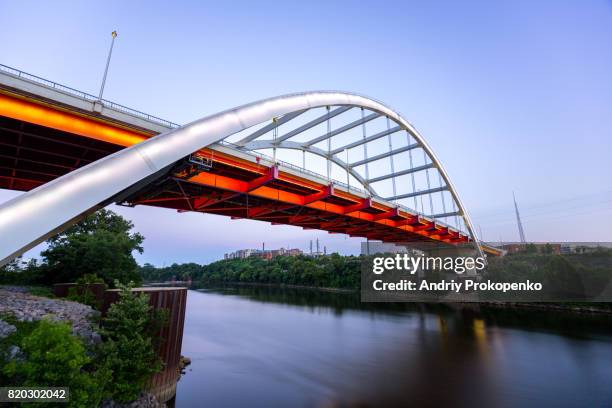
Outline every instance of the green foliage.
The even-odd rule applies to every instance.
[[[17,257],[3,267],[0,267],[0,283],[5,284],[28,285],[41,283],[42,279],[42,271],[36,259],[33,259],[27,262],[23,261],[21,257]]]
[[[545,246],[541,253],[525,252],[497,258],[489,258],[489,262],[485,277],[496,282],[517,282],[529,280],[533,282],[541,282],[543,286],[543,292],[524,293],[520,296],[524,299],[531,298],[535,301],[541,301],[543,297],[551,301],[570,302],[580,300],[595,299],[608,286],[612,276],[612,251],[606,249],[587,254],[576,254],[558,255],[550,252],[549,254]]]
[[[57,323],[44,320],[39,322],[20,322],[13,315],[7,314],[0,315],[3,320],[16,326],[17,330],[5,339],[0,339],[0,375],[0,383],[22,386],[70,386],[70,406],[83,407],[97,407],[103,399],[112,398],[117,401],[128,402],[137,398],[149,377],[162,367],[156,352],[160,340],[158,336],[159,330],[167,321],[167,311],[153,312],[147,295],[132,292],[133,284],[123,285],[117,282],[119,289],[119,299],[111,305],[100,330],[104,341],[88,351],[79,338],[72,335],[70,325],[63,323]],[[12,345],[20,346],[24,358],[8,360],[8,351]],[[79,281],[84,284],[99,282],[96,276],[86,276]]]
[[[358,289],[360,282],[360,274],[361,258],[352,256],[344,257],[337,254],[333,254],[329,256],[319,257],[298,256],[294,257],[277,257],[269,261],[259,258],[236,259],[219,261],[206,266],[201,281],[205,283],[224,282],[248,282],[282,284],[337,288]]]
[[[296,256],[281,256],[268,260],[257,257],[251,257],[244,259],[231,259],[218,261],[205,266],[192,263],[180,265],[176,264],[162,268],[156,268],[152,265],[146,264],[140,268],[140,273],[145,281],[192,280],[206,284],[226,282],[240,282],[299,285],[320,287],[358,289],[360,282],[360,269],[362,257],[333,255],[320,257]]]
[[[144,239],[139,233],[132,233],[133,224],[119,215],[111,211],[103,209],[87,217],[82,221],[58,235],[51,238],[47,241],[49,247],[41,253],[45,261],[43,268],[46,283],[69,282],[74,281],[86,274],[98,274],[108,285],[112,285],[115,280],[122,282],[141,281],[137,271],[137,265],[132,253],[136,251],[142,253],[141,245]]]
[[[96,274],[95,273],[91,274],[86,274],[79,278],[75,283],[79,285],[96,284],[101,284],[99,283],[105,284],[105,280],[100,277]]]
[[[542,269],[542,273],[544,277],[545,286],[553,293],[562,298],[570,300],[581,297],[584,293],[584,288],[582,282],[581,276],[578,272],[575,266],[571,264],[568,260],[560,256],[550,257],[548,262]]]
[[[106,285],[103,279],[94,274],[86,274],[76,281],[76,286],[69,288],[68,293],[68,299],[71,300],[88,305],[95,309],[100,310],[102,299],[97,299],[95,293],[92,288],[92,285],[97,284],[104,284],[104,288],[106,289]]]
[[[142,293],[136,294],[131,291],[133,285],[122,285],[117,282],[119,293],[119,300],[111,305],[103,321],[102,334],[104,340],[99,349],[97,365],[112,373],[112,380],[107,386],[107,392],[119,401],[126,402],[135,399],[143,388],[146,381],[151,375],[161,369],[161,364],[156,354],[154,339],[157,333],[160,316],[152,313],[148,296]]]
[[[114,212],[103,209],[88,216],[83,220],[47,241],[48,248],[40,253],[44,262],[39,265],[35,259],[25,263],[18,257],[5,266],[0,268],[0,283],[24,285],[72,282],[87,274],[97,274],[110,286],[116,280],[126,283],[130,281],[141,282],[137,264],[133,256],[134,251],[143,252],[142,245],[144,238],[141,234],[132,232],[133,224]]]
[[[38,325],[39,321],[34,321],[30,322],[26,321],[19,321],[12,313],[4,312],[0,314],[0,319],[7,323],[16,327],[16,331],[4,338],[0,339],[0,384],[9,384],[9,379],[2,368],[8,362],[8,358],[7,354],[11,346],[21,344],[22,339],[30,334]]]
[[[333,254],[329,256],[318,257],[298,256],[282,256],[269,260],[256,257],[222,260],[203,266],[191,263],[160,268],[147,264],[140,268],[140,273],[146,281],[189,280],[206,285],[222,283],[255,283],[297,285],[334,288],[359,289],[361,264],[365,261],[363,256],[343,256]],[[598,294],[608,285],[611,278],[612,262],[612,250],[602,248],[586,254],[555,255],[552,246],[544,246],[541,252],[533,251],[536,246],[530,245],[528,251],[503,257],[489,259],[489,265],[485,274],[487,278],[497,282],[515,282],[529,280],[533,282],[548,282],[544,286],[554,293],[556,298],[568,300],[578,298],[584,294]],[[534,292],[523,296],[533,295],[536,301],[543,294]],[[443,277],[430,275],[430,279],[436,280]]]
[[[173,264],[170,266],[161,268],[157,268],[149,263],[146,263],[139,268],[139,273],[144,280],[148,282],[159,282],[175,280],[184,281],[197,279],[202,276],[203,270],[203,266],[195,263]]]
[[[55,297],[53,293],[52,288],[48,286],[27,286],[27,289],[29,293],[35,296],[53,298]]]
[[[41,320],[29,334],[19,339],[18,345],[27,358],[21,360],[17,359],[9,361],[3,368],[3,374],[9,378],[12,384],[18,384],[22,386],[53,387],[65,386],[70,388],[70,400],[67,406],[76,407],[98,406],[101,401],[100,384],[104,379],[101,372],[87,372],[86,370],[91,361],[86,352],[86,348],[79,339],[71,334],[71,329],[68,324]]]

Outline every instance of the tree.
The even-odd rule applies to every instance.
[[[75,281],[76,285],[68,289],[68,299],[84,304],[88,305],[97,310],[100,310],[103,305],[103,299],[97,299],[96,292],[93,288],[93,285],[102,284],[105,291],[107,287],[103,279],[94,274],[86,274]]]
[[[102,322],[102,335],[104,340],[98,353],[99,359],[98,366],[112,372],[112,381],[108,383],[108,393],[121,403],[136,399],[143,387],[150,376],[161,369],[161,363],[155,351],[158,331],[167,322],[167,315],[152,312],[148,296],[142,293],[136,294],[132,292],[133,284],[123,285],[118,282],[119,294],[119,300],[112,304]]]
[[[144,238],[141,234],[131,232],[134,226],[132,222],[109,210],[102,209],[88,216],[83,220],[47,241],[49,248],[40,253],[45,261],[44,270],[46,283],[71,282],[86,274],[98,274],[108,285],[112,285],[115,280],[126,283],[130,281],[140,282],[140,277],[138,273],[138,266],[133,256],[134,251],[143,252],[142,245]]]
[[[585,297],[585,293],[581,273],[565,258],[561,256],[552,256],[542,269],[542,273],[544,277],[545,286],[556,300],[563,301],[581,299]]]
[[[23,260],[21,256],[19,256],[11,261],[3,267],[0,267],[0,283],[25,285],[36,284],[40,283],[41,279],[41,270],[36,259],[31,259],[27,262]]]

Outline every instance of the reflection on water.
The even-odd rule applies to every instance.
[[[612,406],[612,318],[608,317],[519,310],[480,308],[476,305],[459,307],[411,304],[360,304],[359,295],[302,290],[242,286],[237,288],[189,292],[182,353],[192,359],[192,364],[178,386],[176,407],[295,407],[440,406]]]

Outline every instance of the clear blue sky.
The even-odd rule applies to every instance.
[[[119,31],[105,93],[105,98],[181,123],[247,102],[289,92],[319,89],[341,89],[370,95],[397,109],[422,132],[446,167],[476,225],[481,225],[485,240],[518,240],[512,205],[512,190],[516,191],[528,241],[612,241],[612,1],[376,2],[365,5],[356,1],[308,2],[119,2],[14,1],[0,0],[0,62],[94,94],[99,88],[112,29]],[[308,240],[318,237],[331,249],[345,254],[358,251],[359,240],[252,221],[233,221],[220,217],[140,207],[135,209],[118,209],[147,237],[144,256],[139,259],[157,264],[186,261],[207,262],[240,247],[259,247],[264,238],[269,248],[288,245],[306,248]],[[0,191],[0,202],[16,194]]]

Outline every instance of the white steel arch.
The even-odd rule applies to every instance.
[[[139,144],[129,147],[56,179],[0,205],[0,265],[7,263],[11,259],[56,233],[77,222],[87,214],[122,197],[122,193],[134,186],[144,182],[169,166],[194,152],[248,128],[275,118],[279,122],[291,120],[309,109],[332,106],[336,107],[324,120],[332,114],[339,114],[353,107],[363,108],[390,119],[413,137],[434,163],[454,200],[478,251],[482,254],[481,248],[469,217],[448,175],[428,144],[412,125],[397,112],[375,100],[364,96],[338,91],[315,91],[275,97],[248,104],[205,117],[147,140]],[[357,179],[368,188],[368,181],[357,174]],[[341,166],[345,165],[337,158],[327,157]],[[281,140],[289,148],[288,136]],[[308,147],[310,151],[317,153],[311,142]],[[244,145],[250,142],[254,139],[244,141]]]

